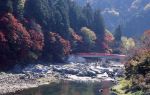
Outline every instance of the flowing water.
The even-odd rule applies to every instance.
[[[58,83],[53,83],[49,85],[41,86],[37,88],[34,88],[18,92],[12,94],[12,93],[8,95],[110,95],[109,93],[109,89],[111,86],[110,82],[96,83],[91,83],[75,82],[66,81],[62,81]]]

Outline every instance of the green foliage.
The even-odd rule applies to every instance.
[[[72,1],[72,3],[70,0],[69,5],[69,13],[70,27],[72,28],[76,31],[78,31],[76,32],[80,31],[81,26],[82,28],[82,23],[80,22],[82,22],[81,18],[82,20],[82,14],[83,16],[82,12],[81,7],[76,4],[76,3]]]
[[[127,53],[135,47],[135,42],[133,38],[122,37],[121,39],[122,43],[121,41],[122,45],[122,49],[123,47],[122,51],[123,49],[123,53]]]
[[[116,29],[114,34],[115,40],[116,41],[121,42],[122,32],[120,24],[117,29]]]
[[[108,49],[107,45],[105,41],[105,29],[101,15],[100,10],[93,10],[90,4],[88,4],[82,7],[78,6],[74,1],[70,0],[0,0],[0,19],[2,19],[2,23],[0,27],[0,43],[0,47],[6,47],[5,44],[8,40],[11,53],[16,57],[14,58],[10,58],[10,59],[18,62],[23,61],[25,61],[25,59],[33,59],[38,60],[39,58],[40,57],[49,61],[56,61],[63,60],[64,56],[67,56],[71,51],[74,52],[104,52]],[[2,55],[11,56],[8,53],[1,51],[5,54]],[[24,44],[23,41],[28,41],[29,45]],[[6,17],[3,17],[4,14],[10,14]],[[17,60],[17,58],[19,54],[22,55]],[[12,21],[8,21],[11,17]],[[24,47],[26,46],[30,46],[28,48]],[[23,35],[24,33],[25,37],[21,35]],[[8,37],[7,35],[8,32]],[[84,48],[87,47],[86,49]],[[8,48],[3,48],[6,49]],[[24,56],[26,57],[21,57]],[[12,62],[7,62],[10,63]]]
[[[48,22],[45,21],[47,20],[48,21],[50,18],[51,17],[50,12],[52,9],[50,11],[49,4],[48,0],[29,0],[27,1],[26,1],[24,13],[25,17],[29,19],[34,19],[45,28],[49,28],[47,27],[46,27]]]
[[[70,42],[72,43],[74,39],[72,37],[72,32],[69,31],[70,28],[73,28],[77,34],[81,35],[83,34],[79,31],[82,27],[86,27],[92,30],[94,30],[95,34],[96,36],[97,34],[97,45],[95,46],[99,46],[97,48],[98,52],[102,52],[105,50],[100,48],[106,47],[104,45],[103,47],[103,42],[105,43],[104,41],[105,31],[103,22],[100,11],[98,10],[93,10],[90,4],[85,5],[87,6],[82,7],[78,6],[74,1],[66,0],[52,0],[54,1],[48,0],[30,0],[26,2],[25,11],[25,17],[29,19],[35,19],[36,21],[36,22],[40,23],[40,24],[45,31],[45,37],[46,41],[48,41],[47,33],[46,32],[52,31],[53,32],[60,34],[64,39],[72,41]],[[79,50],[83,52],[82,49],[78,48]],[[80,44],[75,46],[80,46],[81,43],[77,43]],[[84,47],[83,48],[84,50]]]
[[[112,89],[113,93],[114,92],[118,95],[144,95],[144,92],[140,90],[141,91],[136,91],[128,90],[132,88],[132,84],[133,85],[131,80],[129,80],[122,78],[121,80],[120,78],[118,85],[114,86]]]
[[[116,30],[115,29],[114,36],[115,39],[112,45],[113,51],[113,53],[118,53],[118,54],[122,53],[121,47],[122,49],[122,41],[121,43],[122,32],[121,27],[120,24]]]
[[[13,13],[18,19],[22,21],[24,17],[24,8],[26,0],[13,0],[13,11],[14,9]]]
[[[68,40],[70,35],[68,30],[70,26],[69,21],[68,10],[69,12],[68,7],[68,5],[67,0],[57,0],[53,1],[49,0],[29,0],[26,2],[25,11],[25,16],[30,19],[34,19],[43,26],[43,28],[49,31],[54,31],[58,33],[62,36]]]
[[[83,47],[87,47],[85,48],[87,49],[83,48],[84,50],[81,51],[88,52],[95,51],[93,50],[95,46],[95,42],[97,38],[95,33],[91,30],[86,27],[82,27],[81,30],[82,35],[83,39]]]
[[[84,26],[88,27],[88,28],[92,29],[93,22],[93,18],[94,16],[93,10],[89,3],[87,3],[87,4],[85,7],[84,6],[82,11],[86,20],[84,24]]]
[[[119,80],[119,81],[118,85],[114,86],[112,89],[113,92],[117,93],[117,95],[132,95],[128,93],[125,93],[126,89],[130,88],[132,86],[132,82],[130,80],[126,80],[122,78]]]
[[[94,30],[97,36],[100,41],[104,41],[105,32],[105,28],[104,24],[103,19],[100,13],[100,10],[96,10],[94,13],[94,19],[93,23],[94,21],[93,26],[93,32]]]
[[[95,43],[95,41],[97,38],[95,33],[86,27],[82,27],[81,30],[81,31],[83,35],[83,37],[85,40],[86,41],[90,43]]]
[[[144,92],[142,91],[138,91],[134,93],[131,94],[134,95],[144,95]]]
[[[110,31],[106,29],[105,32],[105,41],[109,43],[110,43],[114,40],[114,36],[113,35]]]
[[[149,49],[143,48],[139,49],[133,51],[132,49],[132,56],[129,57],[131,58],[129,58],[127,63],[126,64],[126,75],[128,79],[132,80],[132,89],[133,87],[135,92],[138,91],[146,92],[150,89],[149,84],[150,86],[150,76],[149,78],[150,72],[150,53]],[[131,53],[130,54],[131,56]]]

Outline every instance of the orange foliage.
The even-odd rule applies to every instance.
[[[113,34],[108,31],[106,31],[105,36],[105,41],[110,42],[112,42],[114,40],[114,36],[112,35]]]
[[[29,56],[29,52],[33,50],[34,51],[42,51],[44,44],[44,36],[42,32],[38,32],[33,29],[28,32],[24,26],[10,13],[6,13],[0,17],[0,55],[0,60],[7,61],[7,62],[3,62],[9,64],[8,62],[13,63],[14,65],[16,61],[29,60],[27,59]],[[11,60],[13,61],[10,61]]]
[[[31,46],[31,41],[30,36],[26,29],[24,28],[22,24],[18,22],[18,21],[12,14],[8,13],[6,14],[2,17],[1,17],[0,21],[0,25],[5,26],[1,28],[4,28],[5,32],[5,35],[8,40],[12,42],[11,43],[16,45],[19,46],[26,48],[32,47]]]
[[[78,35],[74,32],[70,33],[72,34],[74,40],[77,41],[82,42],[82,37]]]
[[[38,32],[34,30],[30,30],[29,33],[31,37],[32,42],[32,46],[33,50],[38,50],[42,51],[44,46],[44,36],[42,32]]]
[[[148,30],[144,32],[143,39],[144,45],[146,48],[150,48],[150,30]]]
[[[148,30],[144,32],[144,35],[150,37],[150,30]]]
[[[62,38],[59,34],[51,32],[49,33],[50,35],[49,39],[50,37],[50,42],[53,43],[57,43],[54,45],[61,45],[60,48],[62,47],[63,48],[63,52],[65,55],[69,54],[71,50],[71,46],[69,41],[64,39],[65,38]]]

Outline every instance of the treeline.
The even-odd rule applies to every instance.
[[[105,29],[102,17],[101,18],[100,10],[92,10],[90,3],[82,7],[78,6],[74,1],[70,0],[0,0],[0,62],[1,68],[11,67],[15,64],[22,64],[37,61],[35,60],[40,60],[48,62],[64,62],[64,57],[71,53],[84,52],[109,52],[109,48],[106,40],[106,36]]]
[[[126,93],[130,92],[133,93],[137,93],[137,95],[149,95],[150,87],[150,30],[146,30],[148,31],[145,31],[143,37],[142,35],[142,40],[140,46],[136,48],[129,53],[129,56],[127,62],[125,66],[126,72],[126,79],[131,82],[130,86],[128,85],[123,89],[126,90]]]

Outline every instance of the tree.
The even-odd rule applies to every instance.
[[[105,28],[102,16],[101,17],[101,13],[100,10],[96,10],[94,13],[94,17],[93,28],[92,28],[94,32],[95,30],[95,32],[97,36],[100,41],[104,41],[105,32]]]
[[[123,48],[125,53],[127,53],[127,52],[135,47],[135,42],[133,38],[122,37],[121,39],[122,43],[121,41],[122,45]]]
[[[79,32],[81,28],[82,27],[84,26],[81,26],[81,20],[80,20],[82,13],[82,9],[81,11],[82,8],[81,7],[77,5],[75,1],[70,1],[69,4],[69,13],[70,27],[73,28],[76,32],[80,33]]]
[[[4,63],[5,64],[0,64],[1,66],[10,67],[16,64],[27,63],[30,61],[33,61],[38,59],[41,54],[42,51],[44,46],[44,37],[40,26],[34,22],[30,23],[28,23],[30,27],[29,26],[27,30],[11,13],[7,13],[0,17],[0,61],[1,59]]]
[[[53,26],[54,29],[51,31],[57,31],[57,33],[58,33],[64,38],[68,40],[72,38],[69,37],[71,36],[69,32],[70,23],[69,22],[69,14],[68,16],[69,10],[68,1],[66,0],[57,0],[59,1],[55,1],[55,10],[54,14],[55,12],[55,17],[54,17],[56,25],[55,23]]]
[[[32,42],[32,48],[31,48],[33,52],[37,52],[37,53],[42,51],[44,46],[44,35],[42,31],[41,26],[38,24],[33,20],[31,20],[31,21],[27,23],[29,25],[28,30],[28,34],[29,32]]]
[[[13,11],[14,9],[13,14],[21,21],[22,21],[24,17],[24,9],[26,0],[13,0]]]
[[[0,50],[0,58],[2,62],[3,60],[4,64],[1,63],[1,67],[5,66],[5,69],[7,69],[7,68],[12,66],[18,62],[19,63],[20,63],[27,60],[28,56],[28,52],[32,45],[32,43],[29,33],[27,31],[19,21],[10,13],[5,13],[7,14],[2,14],[4,15],[0,17],[0,32],[1,38],[0,36],[1,41],[0,41],[2,46],[0,46],[1,47]]]
[[[117,29],[116,27],[116,29],[114,33],[115,40],[114,41],[112,46],[114,54],[115,53],[122,53],[121,46],[121,42],[122,32],[120,24]]]
[[[79,47],[79,45],[83,42],[82,39],[81,35],[79,35],[71,28],[69,28],[69,32],[71,33],[71,37],[72,39],[70,41],[72,49],[72,53],[76,53],[78,51]]]
[[[93,10],[89,2],[88,4],[87,2],[86,6],[83,7],[83,10],[82,10],[86,20],[85,25],[87,27],[91,29],[93,29],[92,24],[93,26],[93,21],[94,15]]]
[[[108,30],[106,28],[105,33],[105,41],[108,43],[110,43],[114,41],[114,37],[112,33]]]
[[[46,61],[62,62],[65,61],[63,60],[64,56],[68,55],[71,51],[71,46],[69,41],[64,39],[64,38],[61,37],[58,33],[50,32],[46,35],[49,37],[46,42],[47,42],[45,46],[44,53],[43,52],[43,57],[45,60]]]
[[[142,47],[141,49],[141,47],[133,50],[132,51],[131,53],[130,51],[130,55],[125,65],[126,77],[126,79],[130,80],[132,83],[132,87],[133,87],[135,91],[139,91],[140,90],[144,92],[148,92],[149,88],[150,80],[149,82],[150,78],[149,76],[150,74],[150,50],[148,49],[146,49]]]
[[[70,26],[69,19],[69,14],[68,16],[69,11],[68,0],[57,0],[53,1],[49,0],[29,0],[26,2],[25,13],[26,18],[33,19],[35,19],[37,23],[38,23],[47,31],[54,31],[58,33],[63,37],[66,39],[70,39],[70,35],[69,30],[68,30]]]
[[[81,52],[82,51],[89,52],[91,51],[95,51],[93,50],[95,47],[95,42],[97,38],[95,33],[91,30],[86,27],[82,27],[81,30],[83,41],[82,45],[83,43],[82,48]],[[85,48],[86,46],[86,50]]]
[[[26,19],[35,19],[35,21],[41,25],[44,29],[49,29],[51,28],[50,26],[52,25],[48,24],[52,22],[51,20],[50,22],[50,18],[54,19],[53,18],[51,13],[54,12],[51,10],[54,10],[50,7],[49,2],[49,0],[27,0],[25,4],[25,6],[24,15]]]
[[[148,48],[150,47],[150,30],[146,30],[148,31],[145,31],[142,37],[142,40],[145,47]]]
[[[93,29],[92,27],[93,31],[95,31],[96,36],[97,34],[96,46],[95,50],[98,52],[106,52],[108,50],[108,46],[105,40],[105,29],[103,19],[101,15],[100,10],[96,10],[94,13],[94,14]]]
[[[115,41],[120,42],[121,42],[122,32],[120,24],[117,29],[116,29],[114,34],[115,40]]]

